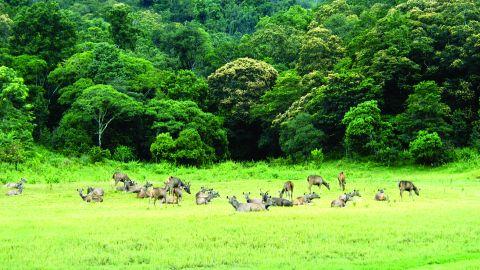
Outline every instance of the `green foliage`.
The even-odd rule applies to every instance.
[[[322,149],[321,148],[319,149],[316,148],[316,149],[311,150],[310,154],[310,158],[317,164],[319,165],[323,163],[324,159],[324,154]]]
[[[116,146],[113,153],[112,158],[114,160],[122,162],[127,162],[136,160],[136,157],[134,152],[132,148],[127,146],[119,145],[120,146]]]
[[[72,48],[75,44],[76,38],[75,26],[72,22],[59,7],[58,3],[51,1],[42,1],[33,4],[20,10],[14,19],[12,30],[12,35],[10,40],[12,53],[19,54],[37,55],[44,59],[52,67],[70,53]]]
[[[123,3],[119,3],[113,5],[107,12],[106,17],[110,25],[110,31],[113,39],[118,46],[123,49],[134,49],[137,36],[136,30],[133,26],[133,20],[130,14],[131,10],[129,6]]]
[[[212,161],[215,159],[215,149],[205,144],[202,140],[199,133],[194,129],[187,128],[181,131],[178,137],[175,141],[175,152],[173,155],[175,162],[179,164],[194,165],[202,165]]]
[[[16,138],[14,132],[6,133],[1,132],[0,135],[0,161],[12,164],[17,168],[19,163],[25,161],[26,156],[26,152],[24,143],[20,140]]]
[[[90,160],[93,163],[97,162],[101,162],[105,160],[105,159],[109,159],[111,158],[111,154],[109,150],[108,149],[104,150],[100,147],[98,146],[93,146],[88,153]]]
[[[156,162],[164,161],[174,161],[173,155],[175,150],[175,142],[171,135],[168,133],[161,133],[156,136],[154,143],[152,143],[150,147],[150,151],[152,155]]]
[[[300,161],[308,158],[312,151],[313,150],[319,148],[325,136],[323,132],[312,125],[312,118],[310,114],[301,113],[291,120],[282,123],[280,130],[280,145],[284,153],[289,157],[296,161]]]
[[[445,147],[440,137],[436,132],[430,133],[424,130],[418,132],[417,137],[410,144],[409,150],[416,163],[433,166],[438,165],[445,161],[446,161],[446,152]]]

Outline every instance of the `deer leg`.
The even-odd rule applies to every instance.
[[[403,198],[403,190],[401,189],[400,192],[400,196],[402,200]]]

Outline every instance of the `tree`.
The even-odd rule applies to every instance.
[[[114,41],[120,48],[134,50],[137,36],[136,35],[137,31],[133,26],[133,21],[130,14],[131,8],[127,5],[122,3],[118,3],[113,5],[107,12],[106,16],[107,20],[110,24],[110,31]]]
[[[274,68],[264,62],[255,60],[248,58],[241,58],[224,65],[208,77],[208,81],[211,92],[208,99],[212,102],[211,110],[220,112],[226,119],[225,125],[229,130],[229,135],[230,151],[234,157],[244,159],[259,158],[266,154],[258,148],[258,144],[262,130],[259,122],[251,112],[252,107],[257,104],[260,98],[265,92],[273,87],[278,74]]]
[[[420,164],[429,165],[437,165],[446,160],[446,152],[445,147],[440,137],[436,132],[430,133],[424,130],[418,132],[416,137],[410,144],[409,150],[416,162]]]
[[[282,123],[280,131],[280,145],[284,153],[289,157],[296,161],[299,161],[308,158],[312,150],[319,148],[324,138],[324,133],[320,130],[314,127],[312,123],[312,119],[311,115],[304,113],[300,113],[294,118],[286,122]]]
[[[447,138],[449,133],[451,132],[451,127],[448,121],[450,114],[450,108],[441,101],[441,89],[434,81],[424,81],[414,86],[414,92],[410,94],[407,100],[407,108],[405,112],[398,116],[398,120],[399,128],[401,133],[400,138],[405,143],[411,142],[420,130],[424,130],[428,132],[436,132],[441,138]]]
[[[49,67],[53,67],[62,59],[69,55],[73,46],[76,41],[76,34],[74,25],[59,7],[58,3],[51,1],[37,2],[23,9],[15,16],[12,31],[12,35],[10,40],[12,52],[17,55],[21,54],[38,55],[48,63]]]
[[[121,121],[125,118],[133,117],[133,116],[141,111],[140,104],[130,97],[115,90],[112,86],[104,85],[97,85],[87,88],[73,104],[69,113],[85,114],[86,119],[91,119],[96,124],[95,132],[97,135],[97,142],[99,147],[102,147],[102,137],[112,121],[116,120]]]
[[[336,63],[343,55],[345,50],[343,46],[340,38],[332,34],[330,30],[321,27],[317,27],[308,31],[301,46],[299,57],[297,64],[297,70],[302,74],[306,74],[313,71],[320,71],[325,72],[331,70]]]

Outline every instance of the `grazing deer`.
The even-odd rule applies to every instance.
[[[21,195],[23,191],[23,181],[17,188],[17,189],[7,191],[6,195],[8,196],[12,196]]]
[[[28,181],[24,178],[20,178],[22,179],[20,181],[16,183],[11,183],[13,182],[5,184],[5,187],[8,188],[14,188],[18,189],[21,185],[25,184]]]
[[[339,185],[343,192],[344,191],[345,191],[346,178],[344,172],[340,172],[338,176],[338,179]]]
[[[205,204],[205,205],[207,204],[213,199],[220,196],[218,192],[217,192],[212,189],[206,189],[202,187],[201,191],[196,193],[196,204],[198,205]]]
[[[374,199],[377,201],[388,201],[388,198],[383,189],[378,189],[378,191],[375,196]]]
[[[251,203],[240,203],[235,196],[229,197],[227,195],[227,199],[228,199],[230,204],[234,207],[237,212],[250,212],[263,211],[268,210],[269,204],[266,205],[262,203],[263,204]]]
[[[83,193],[83,189],[77,189],[81,198],[86,202],[103,202],[103,197],[101,196],[89,195],[91,194],[84,195]]]
[[[404,191],[408,191],[411,198],[413,196],[412,193],[413,190],[418,197],[419,195],[419,189],[412,183],[414,182],[409,181],[401,180],[403,181],[399,181],[398,186],[400,191],[400,195],[403,200],[403,193]]]
[[[97,196],[104,196],[104,190],[102,188],[98,188],[88,187],[87,190],[87,194]]]
[[[131,181],[131,179],[127,176],[129,175],[119,172],[115,172],[112,177],[112,180],[113,178],[115,182],[115,186],[120,182],[125,183],[127,181]]]
[[[160,200],[160,203],[166,203],[167,201],[167,189],[165,188],[153,188],[150,193],[151,194],[150,198],[149,203],[150,204],[152,197],[154,201],[154,205],[155,205],[157,200]]]
[[[315,185],[319,187],[320,190],[321,185],[323,185],[329,190],[330,190],[330,186],[329,185],[321,176],[315,175],[310,175],[309,177],[308,175],[307,181],[309,184],[309,191],[311,194],[311,189],[312,185]]]
[[[241,194],[243,194],[247,203],[251,203],[262,204],[263,202],[264,201],[260,198],[250,198],[250,192],[246,193],[244,192]]]
[[[283,194],[286,193],[286,194],[290,199],[291,201],[293,198],[293,193],[294,185],[292,181],[287,181],[286,183],[285,181],[283,188],[280,193],[280,198],[283,198]]]
[[[298,197],[294,200],[293,205],[304,205],[310,203],[313,199],[320,198],[320,196],[314,192],[309,194],[305,194],[303,195],[304,196]]]

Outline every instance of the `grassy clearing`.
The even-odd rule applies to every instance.
[[[22,167],[20,173],[4,168],[3,180],[15,180],[22,176],[37,184],[28,184],[22,196],[13,198],[0,195],[0,265],[6,269],[24,268],[30,269],[81,268],[116,269],[120,268],[139,269],[219,268],[296,269],[406,269],[477,269],[480,262],[480,170],[472,166],[476,163],[458,163],[435,169],[415,167],[388,168],[367,164],[358,164],[341,161],[328,162],[320,167],[309,165],[286,166],[261,163],[242,164],[224,163],[207,169],[175,168],[165,164],[157,165],[122,164],[112,163],[84,166],[77,160],[59,158],[59,162],[39,162]],[[193,195],[187,196],[181,206],[148,206],[148,200],[137,200],[133,195],[114,192],[109,179],[114,169],[121,169],[140,181],[147,179],[159,183],[172,173],[192,182],[195,192],[202,185],[214,186],[223,197],[206,206],[195,206]],[[263,213],[236,213],[226,200],[226,195],[241,196],[242,190],[257,193],[259,188],[276,192],[286,180],[294,180],[296,196],[307,190],[306,176],[311,173],[321,173],[331,182],[332,190],[321,190],[321,198],[312,205],[292,208],[275,208]],[[330,209],[330,201],[341,194],[335,178],[340,169],[347,173],[347,189],[360,188],[363,198],[344,209]],[[85,204],[74,189],[94,183],[106,189],[105,203],[100,204]],[[412,179],[421,189],[421,197],[400,201],[395,182],[400,178]],[[373,202],[373,196],[377,188],[385,188],[392,200],[388,203]]]

